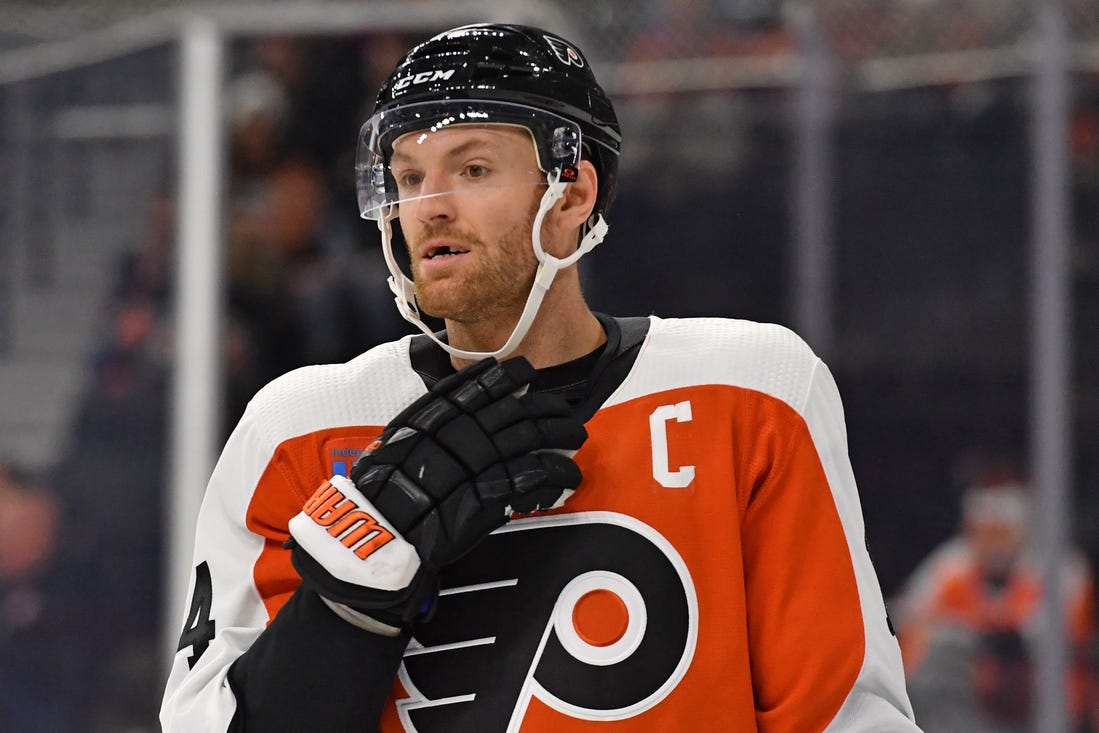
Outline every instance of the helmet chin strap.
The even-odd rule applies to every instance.
[[[546,214],[563,195],[567,183],[560,180],[560,170],[555,170],[547,175],[548,188],[543,196],[532,226],[532,246],[539,263],[531,289],[522,312],[513,330],[503,346],[496,350],[483,352],[463,350],[441,341],[421,319],[413,281],[403,273],[395,260],[392,249],[392,220],[396,215],[396,210],[391,204],[377,220],[381,234],[384,257],[391,274],[388,281],[400,314],[450,354],[461,359],[478,360],[488,357],[501,359],[512,353],[520,344],[532,325],[545,295],[559,270],[571,266],[603,240],[609,227],[601,214],[582,239],[576,251],[564,258],[558,258],[543,251],[540,234],[542,222]]]

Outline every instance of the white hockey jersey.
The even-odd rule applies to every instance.
[[[590,437],[575,457],[585,480],[562,510],[513,519],[444,573],[436,617],[414,629],[379,722],[365,720],[361,731],[757,731],[768,733],[917,731],[906,694],[900,656],[865,545],[861,509],[848,457],[842,405],[829,370],[794,333],[780,327],[731,319],[653,319],[631,369],[586,425]],[[280,378],[258,393],[227,443],[209,484],[197,529],[191,604],[164,698],[161,721],[167,733],[229,730],[239,702],[227,679],[229,666],[257,640],[301,582],[289,561],[287,524],[320,483],[333,474],[344,474],[391,418],[426,389],[410,364],[407,339],[377,347],[347,364],[307,367]]]

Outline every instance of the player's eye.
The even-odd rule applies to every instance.
[[[405,171],[407,172],[402,172],[395,176],[400,188],[408,189],[417,187],[422,183],[423,177],[420,173],[412,171]]]
[[[485,166],[477,164],[471,164],[466,167],[465,174],[468,178],[477,179],[485,177],[489,171]]]

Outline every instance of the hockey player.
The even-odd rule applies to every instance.
[[[1032,658],[1041,623],[1041,600],[1046,579],[1035,558],[1028,531],[1033,521],[1029,487],[1016,476],[991,472],[967,488],[963,496],[960,532],[935,549],[913,572],[898,600],[897,628],[915,709],[928,729],[973,731],[977,733],[1010,733],[1034,729],[1035,672]],[[1083,730],[1089,702],[1090,657],[1094,644],[1094,589],[1090,570],[1080,553],[1074,550],[1063,557],[1061,582],[1071,654],[1065,695],[1073,730]]]
[[[373,116],[362,128],[357,166],[361,213],[379,223],[398,307],[425,334],[378,346],[346,364],[308,367],[283,376],[258,393],[226,445],[207,489],[197,532],[191,598],[161,711],[165,731],[766,731],[915,731],[898,651],[864,542],[861,510],[848,458],[841,402],[829,371],[796,335],[781,327],[721,319],[614,318],[590,312],[581,294],[576,261],[604,238],[621,137],[613,109],[578,48],[557,35],[529,27],[478,24],[445,32],[410,50],[382,88]],[[398,231],[411,260],[408,278],[393,251]],[[434,334],[420,321],[420,311],[444,319],[446,333]]]

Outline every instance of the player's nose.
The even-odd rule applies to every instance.
[[[455,196],[445,175],[427,173],[424,178],[420,190],[420,196],[415,203],[417,218],[421,221],[453,220],[455,213]]]

